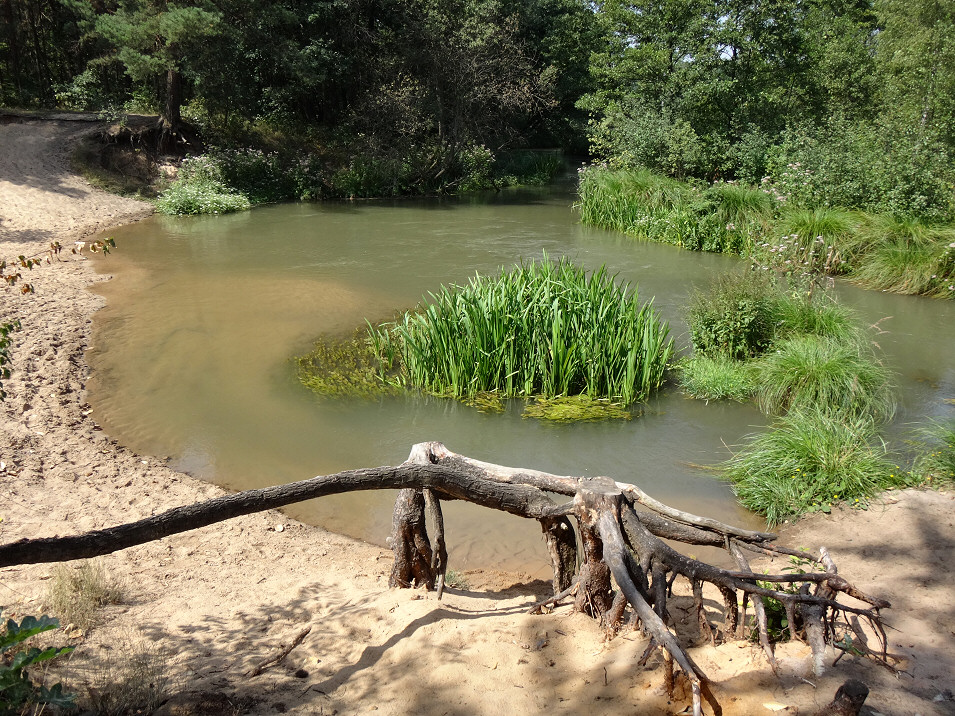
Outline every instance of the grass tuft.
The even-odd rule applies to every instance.
[[[680,384],[685,393],[694,399],[711,400],[731,400],[743,403],[753,397],[755,389],[753,371],[749,363],[736,360],[720,354],[713,356],[698,355],[680,360],[676,365],[680,380]]]
[[[952,485],[955,481],[955,418],[933,422],[918,431],[918,444],[921,449],[913,468],[913,474],[922,482],[935,486]]]
[[[861,506],[878,491],[907,483],[900,470],[888,459],[884,443],[878,440],[874,422],[864,417],[849,418],[845,415],[811,408],[792,411],[778,421],[772,430],[749,437],[746,445],[724,465],[724,476],[734,483],[735,492],[744,506],[765,516],[771,527],[790,517],[821,510],[828,511],[831,505],[838,502]]]
[[[820,336],[808,335],[788,339],[777,343],[774,351],[765,355],[756,365],[757,402],[764,412],[778,414],[790,410],[817,406],[822,410],[854,417],[868,416],[880,421],[888,421],[895,412],[895,402],[890,382],[890,372],[856,342],[847,343]]]
[[[64,626],[71,625],[86,632],[96,624],[96,611],[106,605],[120,603],[124,597],[124,587],[122,583],[111,578],[99,562],[91,561],[82,561],[74,566],[58,565],[53,569],[46,596],[46,608],[58,617]]]

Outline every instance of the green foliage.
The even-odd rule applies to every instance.
[[[678,372],[681,389],[692,398],[704,400],[731,400],[743,403],[752,397],[755,389],[752,367],[747,362],[734,359],[720,353],[711,356],[697,355],[681,359],[675,366]]]
[[[822,126],[792,127],[782,134],[778,143],[770,152],[769,172],[774,188],[794,206],[846,207],[877,213],[923,216],[936,219],[952,218],[955,214],[952,191],[955,174],[952,169],[951,149],[940,143],[888,125],[835,117]]]
[[[18,319],[17,320],[0,323],[0,401],[4,400],[7,394],[3,389],[3,381],[9,378],[11,373],[8,365],[10,361],[10,351],[11,341],[10,334],[21,329],[21,325]]]
[[[49,688],[35,683],[31,680],[28,669],[73,651],[73,647],[55,647],[41,648],[24,644],[30,638],[58,627],[60,622],[47,616],[36,617],[26,616],[18,623],[9,618],[0,634],[0,716],[12,716],[20,714],[30,705],[46,704],[67,708],[72,707],[74,699],[72,695],[63,693],[61,684],[57,684]]]
[[[729,274],[720,277],[708,292],[694,292],[687,313],[687,320],[694,349],[698,354],[710,357],[723,356],[736,360],[744,359],[761,354],[768,349],[775,335],[775,308],[780,296],[771,279],[761,272],[751,272],[744,274]]]
[[[160,195],[157,201],[157,209],[163,214],[179,215],[217,214],[248,210],[251,206],[249,199],[243,195],[236,193],[223,184],[211,180],[182,178],[178,180]]]
[[[608,397],[626,404],[642,399],[661,384],[672,349],[667,325],[657,318],[651,302],[641,305],[628,286],[618,286],[603,267],[589,275],[564,259],[558,262],[548,260],[522,265],[495,278],[477,276],[465,287],[444,287],[416,312],[407,313],[393,323],[382,324],[371,332],[376,350],[382,361],[382,375],[395,370],[395,381],[439,394],[462,398],[493,390],[503,397],[542,395],[547,398],[584,394],[592,398]]]
[[[916,458],[912,473],[914,477],[927,484],[938,486],[955,484],[955,418],[948,419],[935,421],[919,430],[917,444],[921,451]]]
[[[862,505],[878,491],[906,484],[906,479],[895,465],[888,460],[885,445],[877,439],[874,423],[867,417],[851,418],[837,412],[808,408],[793,411],[778,420],[770,431],[750,436],[745,446],[724,465],[724,475],[733,482],[735,491],[744,506],[765,516],[771,527],[790,517],[819,510],[828,511],[833,503],[842,502],[852,505]]]
[[[811,334],[779,341],[756,365],[757,401],[764,412],[778,414],[788,410],[805,409],[815,406],[820,410],[852,417],[864,417],[881,421],[888,421],[896,411],[889,371],[873,358],[870,351],[859,343],[839,341]]]

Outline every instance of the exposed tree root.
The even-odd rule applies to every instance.
[[[688,580],[701,637],[712,643],[747,636],[746,604],[754,604],[757,637],[775,670],[770,626],[763,600],[777,600],[785,611],[791,636],[802,632],[813,650],[815,667],[820,670],[826,645],[889,664],[880,610],[890,605],[885,601],[869,596],[840,576],[825,548],[817,556],[776,545],[772,534],[743,530],[661,504],[635,486],[605,478],[568,477],[480,462],[451,452],[438,442],[415,445],[407,462],[398,466],[349,471],[276,487],[249,491],[177,509],[133,523],[72,537],[25,540],[0,546],[0,566],[90,558],[237,516],[342,492],[371,489],[399,489],[390,542],[396,558],[389,583],[394,587],[424,587],[442,592],[447,561],[441,500],[460,499],[541,522],[554,568],[554,597],[535,606],[536,612],[573,595],[575,608],[599,619],[611,636],[623,625],[628,606],[632,622],[649,636],[650,644],[638,664],[643,665],[659,647],[664,651],[665,682],[672,693],[677,666],[691,686],[694,713],[700,714],[706,700],[714,713],[722,713],[706,676],[675,637],[667,604],[677,576]],[[809,573],[757,574],[751,570],[744,551],[776,556],[793,556],[817,569]],[[730,571],[683,555],[663,540],[725,548],[738,567]],[[722,623],[712,623],[704,608],[703,588],[711,584],[723,601]],[[433,524],[434,544],[426,531],[426,514]],[[554,494],[570,498],[560,505],[551,498]]]

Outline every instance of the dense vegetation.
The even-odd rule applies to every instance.
[[[619,407],[644,399],[661,384],[673,349],[666,324],[657,317],[650,301],[641,305],[635,290],[617,284],[603,267],[589,274],[565,260],[545,260],[502,271],[498,277],[477,276],[466,286],[443,287],[415,311],[405,313],[394,321],[370,327],[368,338],[334,345],[321,341],[314,352],[299,361],[303,383],[321,394],[367,394],[374,384],[422,389],[433,394],[474,401],[520,397],[550,399],[537,405],[538,412],[563,416],[589,414],[624,416]],[[566,401],[572,396],[584,396],[587,400]]]

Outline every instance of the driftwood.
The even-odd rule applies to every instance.
[[[94,557],[235,517],[341,492],[375,489],[399,489],[390,541],[395,557],[390,583],[394,587],[420,586],[442,592],[447,561],[441,500],[459,499],[540,521],[553,565],[555,596],[535,608],[573,597],[574,607],[599,619],[611,636],[622,627],[628,606],[633,620],[651,639],[640,666],[659,648],[663,652],[666,682],[673,689],[675,666],[682,670],[692,689],[694,714],[701,714],[704,698],[716,713],[722,713],[706,677],[674,635],[667,605],[676,577],[683,576],[690,584],[701,637],[713,641],[747,637],[746,604],[753,602],[757,635],[774,670],[775,661],[763,599],[775,599],[785,607],[791,636],[800,636],[800,624],[813,651],[815,668],[821,671],[823,650],[851,633],[857,646],[864,628],[879,645],[875,649],[865,642],[864,651],[884,663],[889,656],[880,611],[890,603],[865,594],[839,575],[827,552],[815,555],[777,545],[773,534],[745,530],[681,511],[656,501],[634,485],[605,478],[570,477],[485,463],[455,454],[438,442],[415,445],[408,460],[397,466],[347,471],[281,486],[252,490],[174,509],[137,522],[75,536],[24,540],[0,546],[0,567]],[[744,552],[796,557],[819,568],[810,573],[756,574],[750,568]],[[721,547],[731,555],[738,569],[729,571],[683,555],[663,540]],[[723,619],[714,625],[703,608],[703,584],[715,586],[724,602]],[[429,517],[435,530],[433,545],[426,530]],[[553,495],[568,497],[564,503],[554,502]]]

